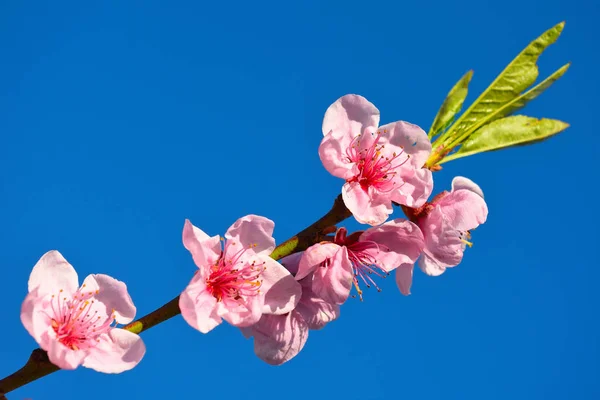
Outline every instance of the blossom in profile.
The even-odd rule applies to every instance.
[[[270,365],[280,365],[294,358],[303,348],[308,338],[309,330],[321,330],[325,325],[339,317],[340,310],[338,305],[328,303],[311,291],[312,275],[299,281],[302,287],[302,294],[300,300],[295,309],[285,315],[263,315],[259,322],[247,328],[240,328],[246,338],[254,337],[254,349],[257,356]],[[299,252],[288,256],[281,260],[281,264],[293,273],[297,272],[300,259],[303,253]]]
[[[331,242],[322,242],[309,247],[301,258],[296,279],[303,279],[312,275],[310,289],[327,303],[340,304],[345,302],[348,297],[353,285],[362,301],[363,287],[373,287],[380,291],[375,278],[384,278],[392,271],[396,269],[402,270],[411,269],[424,247],[424,240],[423,235],[418,226],[408,220],[400,219],[395,219],[384,224],[348,235],[345,228],[339,228]]]

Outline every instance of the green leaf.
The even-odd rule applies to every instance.
[[[529,99],[521,96],[521,92],[534,83],[539,74],[537,60],[543,51],[557,40],[564,27],[563,21],[541,35],[527,46],[498,76],[492,83],[457,120],[444,140],[447,147],[452,147],[462,141],[472,132],[486,123],[491,121],[490,117],[499,109],[516,98],[521,97],[519,101],[523,101],[522,107]],[[566,71],[567,65],[553,75],[558,75],[552,80],[545,80],[543,86],[537,85],[535,95],[529,94],[535,97],[562,75]]]
[[[558,120],[546,119],[539,119],[521,115],[516,115],[497,120],[489,124],[484,126],[472,134],[461,146],[458,151],[445,157],[439,164],[463,157],[483,152],[491,151],[514,146],[530,144],[541,141],[564,130],[569,127],[569,124]]]
[[[428,135],[430,139],[447,126],[461,109],[468,92],[468,86],[471,80],[473,74],[473,70],[470,70],[464,75],[460,79],[449,92],[438,112],[433,122]]]

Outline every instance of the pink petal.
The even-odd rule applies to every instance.
[[[275,247],[275,240],[272,235],[274,230],[274,222],[267,218],[255,215],[247,215],[237,220],[226,232],[225,238],[236,243],[242,248],[248,248],[252,247],[256,254],[262,254],[267,256],[272,252]]]
[[[99,291],[94,296],[95,300],[104,304],[108,312],[114,309],[115,318],[118,323],[123,324],[127,324],[133,320],[136,314],[136,309],[128,292],[125,283],[103,274],[92,274],[85,278],[81,291],[87,292],[88,290],[93,291]]]
[[[442,273],[445,268],[449,266],[455,266],[462,260],[465,244],[461,242],[459,232],[453,226],[453,222],[442,212],[444,211],[437,204],[434,209],[430,212],[424,220],[420,221],[420,227],[425,237],[425,245],[424,254],[431,258],[426,262],[433,262],[435,266],[432,271],[436,271],[441,270],[438,275]],[[430,271],[425,273],[435,273]]]
[[[287,269],[274,260],[268,257],[262,257],[260,261],[265,263],[265,270],[261,273],[262,284],[260,289],[264,294],[264,304],[262,312],[268,314],[284,314],[295,308],[299,301],[302,293],[301,286],[294,278]]]
[[[216,313],[217,303],[215,298],[207,291],[201,274],[197,273],[192,279],[190,283],[180,295],[179,306],[183,318],[189,325],[203,333],[207,333],[221,323],[223,319]]]
[[[332,243],[319,243],[310,247],[305,251],[303,253],[295,279],[299,280],[304,278],[310,274],[326,260],[332,258],[337,252],[340,246]]]
[[[468,190],[473,192],[484,198],[484,194],[480,187],[468,178],[464,177],[456,176],[452,181],[452,191],[463,190]]]
[[[351,134],[345,131],[330,131],[322,140],[318,150],[320,160],[327,171],[334,176],[344,179],[349,179],[358,174],[358,168],[354,162],[348,161],[347,152],[354,138]]]
[[[67,370],[72,370],[81,365],[87,354],[84,350],[72,350],[61,343],[54,337],[50,337],[50,332],[45,332],[44,335],[47,338],[42,338],[42,342],[47,343],[48,347],[43,349],[47,351],[50,362],[60,368]]]
[[[291,274],[295,274],[298,272],[299,266],[300,261],[304,253],[305,252],[297,252],[283,258],[279,260],[279,263],[285,267]]]
[[[31,272],[28,284],[28,291],[32,292],[37,286],[38,290],[38,295],[42,296],[46,294],[58,293],[61,290],[70,295],[78,289],[78,277],[75,270],[64,258],[58,251],[53,250],[44,254],[36,264]]]
[[[474,192],[469,190],[457,190],[450,193],[444,197],[437,203],[436,208],[438,207],[452,228],[458,231],[466,231],[474,229],[485,222],[487,218],[488,210],[486,202],[481,196]]]
[[[34,324],[33,319],[34,313],[36,309],[36,305],[39,304],[38,289],[37,286],[34,290],[27,295],[21,307],[21,311],[20,315],[21,321],[28,332],[34,338],[39,342],[39,339],[34,330]]]
[[[139,363],[145,354],[146,349],[144,343],[139,335],[133,333],[123,329],[111,329],[109,333],[103,336],[97,346],[91,348],[88,355],[83,362],[83,366],[104,373],[120,373],[131,369]]]
[[[324,327],[328,323],[338,318],[340,313],[340,306],[326,302],[314,293],[310,287],[312,284],[312,277],[306,277],[305,281],[311,278],[307,286],[303,285],[301,300],[294,310],[299,313],[307,324],[308,328],[312,330],[318,330]]]
[[[374,188],[370,187],[367,193],[358,182],[348,182],[343,185],[342,192],[343,201],[346,206],[352,213],[357,221],[360,223],[372,225],[378,225],[386,221],[388,217],[393,211],[391,204],[391,200],[387,195],[378,193]]]
[[[233,326],[240,327],[245,327],[253,325],[259,321],[261,317],[264,300],[262,296],[250,296],[245,298],[243,297],[237,300],[229,299],[224,299],[223,302],[218,303],[217,314],[220,316]]]
[[[430,276],[438,276],[442,274],[446,270],[446,266],[442,265],[439,261],[429,255],[428,252],[424,252],[419,260],[418,264],[421,270],[425,273]]]
[[[416,168],[420,168],[424,165],[432,150],[432,146],[425,131],[418,126],[404,121],[398,121],[379,127],[379,131],[387,131],[387,139],[390,144],[403,148],[405,153],[409,155],[411,163]]]
[[[378,249],[368,249],[364,251],[369,254],[377,261],[379,266],[388,272],[404,264],[413,265],[421,253],[425,246],[423,234],[417,225],[404,219],[396,219],[375,227],[369,228],[360,236],[359,241],[371,241],[380,245]]]
[[[410,289],[412,285],[413,274],[414,266],[413,264],[405,264],[396,269],[396,282],[398,287],[400,291],[403,295],[411,295]]]
[[[315,269],[312,284],[312,291],[326,302],[336,304],[343,304],[348,297],[351,289],[353,276],[351,263],[348,256],[347,248],[342,245],[331,259],[328,267],[320,266]]]
[[[327,135],[330,131],[341,132],[349,132],[354,137],[364,132],[366,128],[370,127],[375,129],[379,126],[380,115],[379,111],[375,106],[362,96],[352,94],[348,94],[335,101],[327,110],[325,114],[322,127],[323,135]]]
[[[185,221],[182,237],[184,246],[191,254],[196,265],[203,270],[215,264],[219,258],[221,253],[221,244],[219,236],[210,237],[201,230],[193,225],[187,218]]]
[[[258,323],[249,328],[243,328],[244,336],[249,337],[254,336],[254,349],[257,356],[264,361],[271,365],[280,365],[288,361],[297,355],[301,351],[305,344],[308,337],[308,327],[306,323],[298,312],[293,311],[284,315],[264,315]]]
[[[400,177],[402,184],[397,187],[391,194],[391,199],[397,203],[415,208],[422,206],[428,199],[433,189],[433,181],[432,172],[429,170],[424,168],[412,169],[412,167],[407,165],[402,167]]]

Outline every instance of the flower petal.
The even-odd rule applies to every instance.
[[[189,284],[180,295],[179,306],[183,318],[189,325],[203,333],[207,333],[220,324],[223,321],[216,311],[217,301],[206,289],[201,273],[196,273]]]
[[[28,291],[31,292],[37,287],[39,297],[48,294],[57,293],[61,290],[70,295],[78,289],[78,277],[75,270],[58,251],[52,250],[43,255],[33,268],[28,283]]]
[[[445,272],[446,266],[443,265],[426,251],[424,252],[419,260],[418,264],[421,270],[425,273],[430,276],[438,276]]]
[[[126,284],[107,275],[101,274],[90,274],[84,281],[82,287],[82,291],[86,292],[89,290],[98,292],[94,295],[94,299],[104,304],[109,314],[114,309],[115,318],[118,323],[122,324],[126,324],[132,321],[135,317],[136,313],[136,309],[128,292]]]
[[[328,266],[320,266],[315,269],[312,284],[312,288],[313,292],[327,302],[335,304],[343,304],[348,297],[351,289],[353,276],[351,263],[349,259],[346,246],[341,246],[335,254],[330,260]]]
[[[403,295],[411,295],[410,289],[412,285],[413,273],[414,268],[414,264],[404,264],[396,269],[396,282],[398,287],[400,291]]]
[[[432,173],[429,169],[421,168],[411,170],[409,166],[407,167],[402,167],[400,174],[400,178],[402,182],[391,194],[391,199],[397,203],[415,208],[422,206],[426,202],[433,190],[433,180]]]
[[[275,247],[275,240],[272,235],[274,230],[274,222],[267,218],[255,215],[247,215],[237,220],[226,232],[225,237],[228,241],[233,241],[239,244],[243,248],[248,248],[252,247],[256,254],[262,254],[267,256],[272,252]]]
[[[371,255],[373,259],[377,260],[378,266],[389,272],[398,267],[404,264],[413,265],[421,253],[425,246],[423,234],[417,225],[407,220],[399,218],[385,223],[379,226],[367,229],[359,238],[359,242],[372,241],[379,245],[378,249],[368,249],[364,252]]]
[[[264,302],[263,296],[250,296],[246,297],[243,297],[237,300],[229,299],[224,299],[222,302],[218,303],[217,314],[220,316],[233,326],[240,327],[245,327],[250,326],[258,322],[262,315],[262,310]]]
[[[296,281],[289,271],[276,261],[267,256],[260,259],[264,264],[265,269],[261,274],[262,284],[260,289],[264,294],[264,304],[262,312],[268,314],[284,314],[295,308],[299,301],[302,293],[301,285]]]
[[[452,181],[452,191],[463,190],[469,190],[475,193],[484,198],[483,192],[479,186],[469,179],[465,177],[457,176]]]
[[[104,373],[120,373],[131,369],[137,365],[143,357],[146,351],[146,347],[140,336],[123,329],[113,328],[109,333],[102,336],[98,345],[89,350],[89,354],[83,362],[83,366]]]
[[[219,236],[210,237],[201,230],[193,225],[190,221],[186,219],[184,225],[182,237],[184,246],[191,254],[196,265],[203,270],[215,264],[221,253],[221,244]]]
[[[64,345],[57,340],[56,337],[50,337],[50,333],[48,331],[43,334],[42,342],[47,343],[47,348],[44,348],[47,352],[50,362],[60,368],[67,370],[72,370],[81,365],[88,352],[81,350],[73,350]]]
[[[349,132],[354,137],[364,132],[366,128],[370,127],[375,129],[379,126],[380,115],[379,110],[365,98],[361,96],[353,94],[348,94],[340,98],[330,105],[325,114],[322,127],[323,135],[327,135],[331,131]]]
[[[372,225],[378,225],[386,221],[388,217],[393,211],[391,204],[391,199],[385,195],[377,193],[375,189],[371,187],[366,192],[358,182],[348,182],[343,185],[342,192],[342,197],[345,205],[352,213],[356,220],[360,223]]]
[[[288,361],[297,355],[301,351],[305,344],[308,337],[308,326],[299,313],[294,311],[284,315],[264,315],[259,322],[251,327],[243,329],[244,336],[249,337],[254,336],[254,349],[257,356],[264,361],[271,365],[280,365]]]
[[[450,193],[441,199],[437,205],[452,229],[459,231],[466,231],[474,229],[485,222],[487,218],[488,210],[485,200],[478,194],[470,190],[457,190]]]
[[[334,176],[344,179],[349,179],[358,174],[358,168],[355,163],[348,160],[347,152],[350,147],[355,136],[347,131],[331,130],[322,140],[318,150],[319,156],[323,165],[328,172]]]
[[[410,156],[410,161],[414,168],[419,169],[424,165],[432,150],[432,146],[425,131],[418,126],[408,122],[402,121],[398,121],[379,127],[378,131],[382,131],[387,132],[387,141],[396,146],[403,148],[404,152]]]
[[[312,277],[308,277],[301,281],[302,287],[302,297],[295,309],[302,317],[307,324],[308,328],[312,330],[318,330],[322,328],[328,323],[338,318],[340,314],[340,307],[334,304],[328,303],[314,293],[311,288],[312,284]]]
[[[298,271],[295,278],[299,280],[304,278],[310,274],[322,263],[326,260],[332,258],[337,252],[340,246],[332,243],[319,243],[310,247],[302,253],[303,255],[300,261]]]

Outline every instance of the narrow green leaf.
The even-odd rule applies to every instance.
[[[439,162],[440,164],[463,157],[483,152],[491,151],[514,146],[530,144],[543,140],[564,130],[569,127],[569,124],[558,120],[546,119],[539,119],[521,115],[507,117],[495,121],[484,126],[472,134],[461,146],[457,152],[449,155]]]
[[[492,83],[455,122],[451,128],[451,133],[444,139],[446,145],[459,143],[466,137],[465,133],[476,124],[480,126],[490,121],[486,118],[507,103],[520,96],[522,92],[535,82],[539,74],[537,60],[543,51],[557,40],[564,27],[563,21],[541,35],[527,46],[498,76]]]
[[[473,69],[464,74],[461,78],[453,87],[448,94],[438,112],[433,122],[428,135],[430,139],[447,126],[461,109],[468,92],[468,86],[471,80],[473,73]]]

